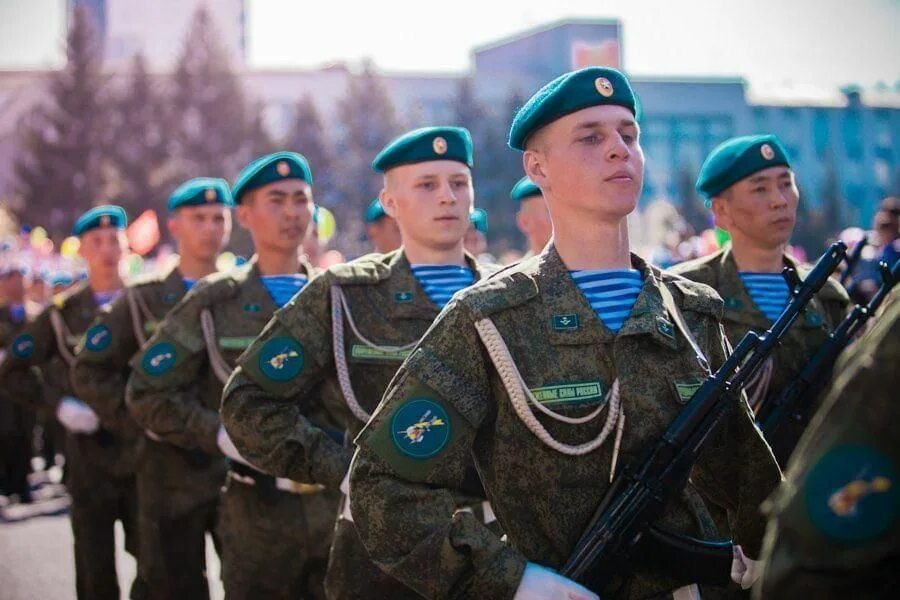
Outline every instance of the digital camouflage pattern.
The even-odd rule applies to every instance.
[[[838,282],[829,279],[812,301],[804,314],[792,327],[774,354],[774,368],[766,396],[770,399],[776,396],[794,379],[817,348],[825,342],[828,333],[843,319],[850,299]],[[724,300],[723,324],[729,341],[736,345],[748,331],[766,331],[772,324],[755,304],[742,282],[732,253],[729,246],[712,255],[682,263],[671,268],[671,272],[714,288]],[[780,465],[784,465],[819,403],[814,403],[802,421],[785,423],[769,443]],[[809,271],[789,256],[784,255],[784,265],[794,267],[802,279]]]
[[[138,543],[136,532],[137,506],[134,475],[141,448],[141,441],[102,426],[97,433],[89,435],[67,432],[65,436],[66,486],[72,498],[71,519],[75,541],[76,581],[78,598],[119,598],[119,587],[116,579],[114,525],[120,519],[126,532],[126,549],[137,557]],[[64,395],[79,397],[70,380],[70,368],[61,352],[51,321],[51,311],[58,311],[68,330],[66,339],[62,340],[65,352],[71,355],[93,319],[98,308],[88,283],[82,283],[55,297],[50,305],[13,340],[0,366],[0,386],[15,398],[29,403],[34,409],[52,415]],[[138,579],[133,588],[133,594],[143,585]]]
[[[4,390],[0,389],[0,476],[2,480],[4,493],[8,495],[15,493],[20,494],[20,501],[31,497],[27,479],[32,450],[32,439],[35,422],[35,412],[24,402],[17,401]],[[8,305],[3,305],[4,299],[0,297],[0,354],[1,356],[27,324],[27,319],[18,320],[14,318]]]
[[[203,473],[209,473],[208,500],[214,500],[224,482],[227,463],[217,446],[216,437],[220,426],[219,409],[223,385],[212,368],[201,324],[201,312],[207,308],[212,315],[218,349],[230,367],[259,333],[277,308],[263,284],[254,260],[248,265],[202,279],[166,317],[148,342],[131,361],[132,374],[127,387],[126,402],[138,423],[166,441],[189,451],[200,451],[209,457],[210,465]],[[228,520],[219,522],[219,537],[222,543],[223,570],[229,574],[225,579],[227,593],[256,588],[257,583],[266,580],[272,583],[308,568],[309,561],[319,561],[323,568],[327,559],[328,537],[338,501],[337,493],[299,495],[278,491],[269,496],[261,487],[253,487],[257,513],[268,515],[269,521],[259,519],[249,507],[241,484],[230,480],[220,504],[220,510],[229,514]],[[313,556],[310,550],[320,545],[320,541],[291,537],[290,527],[284,521],[286,514],[293,514],[292,520],[309,522],[311,528],[326,531],[327,540],[320,556]],[[243,559],[235,563],[228,558],[279,552],[280,561],[267,561],[264,568]],[[236,524],[246,520],[243,531],[255,520],[259,531],[281,532],[279,536],[237,535]],[[312,268],[304,265],[305,275],[313,277]],[[310,592],[294,589],[296,597]]]
[[[236,446],[247,459],[276,475],[337,489],[347,472],[352,456],[351,441],[365,424],[350,411],[339,384],[334,364],[330,287],[336,285],[342,288],[352,317],[363,336],[380,347],[400,347],[419,340],[440,312],[418,283],[402,250],[384,254],[373,254],[329,269],[311,283],[274,317],[265,330],[243,356],[223,395],[222,417]],[[326,581],[329,598],[414,597],[413,593],[372,565],[351,524],[339,518]],[[353,390],[362,408],[370,414],[378,404],[385,389],[409,351],[375,351],[355,336],[344,314],[344,350]],[[278,369],[271,369],[271,348],[282,352],[286,348],[298,356]],[[466,256],[467,263],[479,279],[493,270]],[[322,423],[334,423],[340,435],[323,431]]]
[[[213,527],[215,520],[215,499],[222,484],[222,472],[205,453],[146,438],[136,476],[139,499],[138,514],[141,545],[139,567],[153,598],[190,597],[209,594],[205,574],[205,531]],[[98,314],[78,352],[72,378],[81,399],[92,407],[106,427],[144,438],[144,433],[127,411],[125,403],[125,389],[131,370],[129,363],[140,347],[127,294],[139,295],[143,305],[151,314],[146,316],[139,307],[136,312],[143,339],[149,338],[161,320],[186,294],[181,272],[174,267],[165,272],[148,275],[134,281],[109,307]]]
[[[489,316],[500,332],[528,387],[554,411],[574,418],[595,410],[617,376],[626,419],[618,467],[639,460],[683,407],[688,391],[707,375],[663,306],[659,286],[666,285],[714,369],[725,359],[720,324],[722,302],[710,288],[656,270],[634,255],[631,262],[646,281],[629,318],[616,337],[601,323],[569,274],[552,244],[540,255],[513,266],[455,297],[400,369],[375,414],[357,439],[358,449],[351,472],[351,507],[360,536],[376,563],[427,598],[513,598],[527,560],[558,569],[568,557],[609,484],[613,440],[579,458],[553,451],[528,430],[515,412],[473,326],[476,321]],[[693,486],[702,493],[670,504],[660,522],[671,530],[702,538],[717,537],[705,503],[716,504],[727,511],[735,539],[751,557],[758,557],[765,522],[756,508],[781,478],[779,471],[743,400],[715,434],[692,474]],[[454,512],[449,490],[459,486],[471,455],[508,542],[502,541],[469,513]],[[637,567],[636,575],[621,586],[619,597],[648,597],[692,583],[666,579]],[[567,425],[534,413],[555,438],[571,445],[596,438],[605,416],[581,425]],[[445,424],[436,424],[434,411],[422,415],[418,423],[397,422],[405,406],[421,400],[440,406]],[[432,445],[433,456],[415,459],[407,450],[443,427],[450,430],[445,442]],[[423,434],[416,425],[430,423]]]
[[[833,384],[798,445],[786,471],[786,479],[766,507],[771,516],[766,536],[763,573],[755,591],[758,597],[835,599],[852,598],[886,598],[895,596],[900,539],[900,410],[896,392],[900,383],[900,301],[900,294],[895,291],[893,301],[869,333],[843,354],[836,368]]]

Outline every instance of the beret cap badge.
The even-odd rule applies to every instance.
[[[603,77],[597,77],[594,82],[595,87],[599,94],[605,97],[610,97],[614,94],[614,89],[611,82],[607,78]]]
[[[287,177],[290,173],[290,167],[286,161],[279,161],[276,166],[276,171],[279,175],[283,177]]]
[[[760,148],[760,152],[762,157],[766,160],[771,160],[775,158],[775,153],[772,147],[768,144],[763,144]]]
[[[211,188],[207,188],[204,193],[204,197],[205,201],[210,202],[214,202],[217,198],[216,191]]]
[[[110,225],[111,221],[110,217],[107,215],[103,215],[100,220],[100,223],[102,227],[106,227]]]
[[[434,138],[432,146],[435,153],[439,155],[442,155],[446,153],[448,148],[447,142],[445,138],[439,136]]]

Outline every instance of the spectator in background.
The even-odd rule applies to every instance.
[[[861,258],[856,268],[853,278],[854,282],[853,286],[855,294],[860,300],[867,301],[872,297],[881,284],[878,265],[882,260],[891,266],[900,258],[900,197],[892,196],[884,199],[873,219],[873,231],[868,233],[869,246],[863,249]]]
[[[368,206],[364,214],[364,218],[367,236],[372,243],[375,252],[382,253],[390,252],[400,247],[401,243],[400,232],[395,220],[386,213],[379,198],[375,198]]]
[[[527,239],[528,247],[525,258],[540,254],[552,235],[552,225],[546,203],[541,189],[526,176],[516,183],[510,193],[511,199],[519,203],[519,209],[516,215],[516,223],[518,228]]]
[[[482,263],[495,263],[496,259],[492,255],[488,253],[488,247],[486,235],[488,230],[488,216],[486,210],[479,208],[475,208],[470,214],[470,226],[464,238],[464,248]]]

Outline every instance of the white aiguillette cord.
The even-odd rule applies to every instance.
[[[375,344],[361,334],[354,321],[341,287],[333,284],[330,289],[333,344],[333,353],[338,380],[347,405],[356,418],[365,423],[369,420],[371,415],[363,409],[358,401],[352,388],[348,366],[346,361],[344,341],[344,314],[353,333],[364,345],[378,352],[387,353],[401,352],[406,350],[410,350],[418,344],[419,340],[400,346],[383,346]]]

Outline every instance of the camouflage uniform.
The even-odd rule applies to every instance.
[[[622,329],[614,336],[595,315],[552,244],[540,255],[511,267],[455,297],[395,376],[377,412],[357,438],[358,448],[351,471],[351,505],[360,537],[379,566],[428,598],[460,597],[512,598],[528,560],[556,569],[566,560],[608,486],[614,444],[611,440],[579,457],[557,452],[535,436],[519,417],[473,325],[487,316],[496,325],[524,381],[537,400],[565,417],[583,417],[602,406],[607,391],[618,378],[618,398],[627,416],[618,461],[619,467],[638,460],[654,444],[707,373],[664,309],[660,287],[666,286],[713,369],[724,360],[720,298],[707,287],[660,272],[633,255],[632,264],[644,277],[644,287]],[[758,556],[764,523],[756,507],[779,480],[780,472],[752,421],[748,406],[742,400],[712,439],[693,472],[692,481],[704,498],[689,488],[665,509],[660,523],[677,532],[707,538],[716,534],[705,505],[709,500],[727,508],[737,540],[752,558]],[[447,489],[459,486],[468,456],[472,455],[500,525],[509,539],[507,544],[466,513],[454,513]],[[652,597],[692,582],[663,577],[637,564],[634,577],[614,584],[621,598]],[[563,424],[534,411],[531,415],[555,440],[578,445],[598,438],[602,423]]]
[[[224,478],[221,465],[216,465],[210,456],[197,449],[189,450],[164,442],[146,438],[137,471],[138,519],[141,546],[139,568],[153,598],[186,598],[207,597],[209,593],[205,573],[205,532],[214,530],[216,500]],[[149,275],[132,283],[108,310],[102,311],[88,330],[88,342],[78,352],[72,378],[80,397],[97,413],[105,427],[143,437],[144,433],[128,414],[125,404],[125,388],[130,372],[129,361],[153,332],[157,324],[186,293],[181,272],[173,267],[168,273]]]
[[[298,487],[302,494],[277,489],[275,479],[235,462],[227,465],[216,443],[220,425],[219,408],[223,382],[237,358],[269,320],[276,307],[261,279],[255,263],[201,280],[165,319],[156,332],[131,362],[132,369],[125,400],[138,423],[171,443],[191,451],[202,451],[212,463],[207,471],[221,483],[227,467],[231,470],[219,506],[218,535],[221,543],[223,580],[229,598],[319,596],[331,537],[331,524],[339,499],[336,492],[322,492],[320,488]],[[210,316],[214,331],[203,328],[204,313]],[[213,349],[208,346],[204,336],[215,336]],[[215,485],[206,488],[213,500]]]
[[[897,572],[900,565],[900,408],[896,392],[900,383],[900,302],[894,301],[870,332],[840,358],[832,387],[799,443],[787,470],[786,479],[766,508],[772,515],[766,535],[763,573],[755,591],[765,598],[813,598],[818,599],[896,597]]]
[[[793,380],[816,349],[825,341],[830,330],[838,324],[844,316],[849,299],[845,291],[837,282],[829,280],[812,301],[804,316],[794,324],[774,355],[772,375],[763,397],[770,399],[776,396]],[[713,287],[725,299],[723,324],[729,340],[736,345],[749,330],[761,332],[769,328],[771,323],[755,304],[743,284],[729,246],[715,254],[674,266],[669,270],[684,277]],[[800,422],[792,420],[782,425],[769,442],[779,464],[784,465],[818,404]],[[784,265],[794,267],[802,278],[806,272],[791,256],[784,255]],[[753,395],[752,388],[747,394]]]
[[[21,402],[15,402],[14,398],[0,390],[0,480],[2,492],[6,494],[18,494],[21,501],[30,501],[30,491],[27,479],[32,451],[32,436],[35,423],[34,411]],[[9,306],[0,306],[0,348],[6,349],[27,323],[24,319],[20,321],[14,319]]]
[[[356,415],[346,400],[335,368],[331,291],[337,285],[343,292],[350,314],[343,313],[344,342],[342,350],[354,398],[363,413],[373,411],[408,350],[397,349],[419,340],[441,310],[425,293],[412,272],[409,261],[401,250],[385,254],[373,254],[327,270],[280,312],[243,357],[223,397],[222,417],[236,445],[247,458],[270,472],[300,481],[315,482],[337,490],[348,469],[352,455],[350,442],[365,424],[364,414]],[[419,597],[373,565],[359,539],[346,511],[338,517],[325,586],[329,598]],[[302,348],[302,375],[285,384],[271,378],[257,366],[269,340],[288,336]],[[318,423],[324,413],[339,422],[341,435],[337,440],[322,432]],[[467,265],[480,277],[491,271],[467,254]],[[363,336],[381,348],[372,347],[353,335],[348,317],[352,318]],[[474,495],[482,496],[480,491],[468,490]]]
[[[115,566],[114,522],[121,519],[126,534],[126,549],[137,557],[135,469],[140,450],[140,441],[130,436],[123,436],[117,431],[102,427],[96,433],[88,435],[66,432],[66,486],[72,498],[71,519],[75,543],[76,581],[78,598],[120,598]],[[98,310],[90,287],[83,283],[60,295],[14,341],[0,369],[0,385],[13,396],[35,402],[37,408],[54,413],[59,402],[65,395],[78,396],[69,381],[74,349]],[[143,595],[143,586],[139,577],[132,587],[132,598]],[[54,327],[54,314],[61,318]]]

